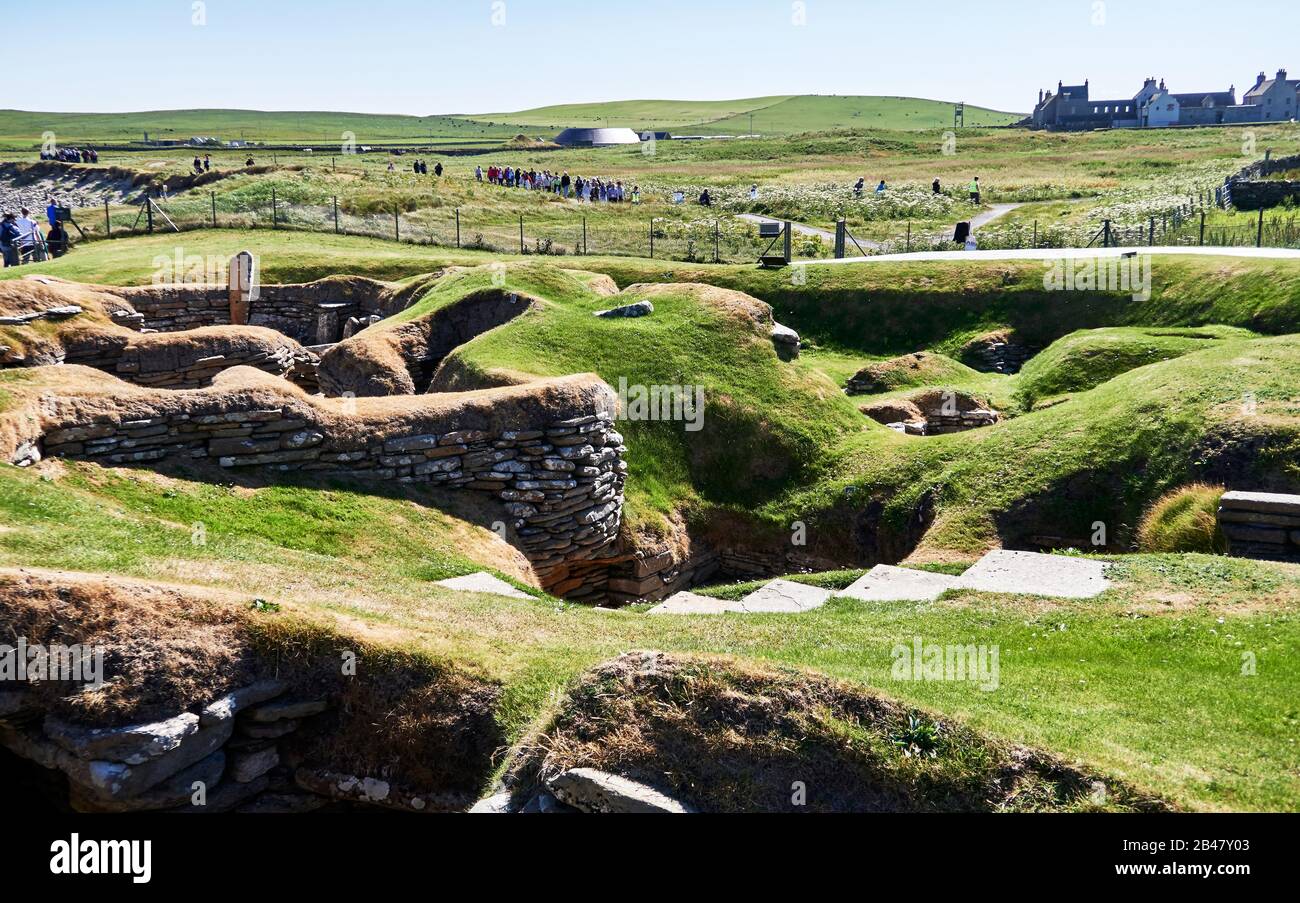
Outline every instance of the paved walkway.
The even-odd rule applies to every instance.
[[[969,251],[930,251],[838,259],[795,260],[791,266],[818,266],[869,263],[936,261],[966,261],[970,262],[1012,260],[1048,260],[1091,257],[1101,258],[1118,257],[1128,254],[1204,257],[1224,257],[1266,259],[1300,259],[1300,249],[1238,247],[1159,246],[1155,247],[1115,248],[1020,249]]]
[[[970,222],[972,230],[976,230],[983,226],[1003,217],[1014,210],[1024,206],[1024,203],[1003,203],[991,205],[990,209],[977,214]]]
[[[838,592],[776,579],[739,600],[723,600],[681,591],[649,611],[651,615],[749,613],[801,613],[820,607],[836,597],[875,602],[913,602],[937,600],[944,592],[955,590],[1028,595],[1062,599],[1089,599],[1104,593],[1110,586],[1104,562],[1069,556],[1001,550],[991,551],[959,577],[890,566],[877,566],[847,589]]]

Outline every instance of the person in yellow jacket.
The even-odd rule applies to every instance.
[[[970,184],[969,191],[971,202],[977,205],[981,203],[981,189],[979,176],[977,176]]]

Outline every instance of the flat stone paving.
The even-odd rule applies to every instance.
[[[960,577],[882,565],[874,568],[851,586],[838,593],[778,578],[740,600],[722,600],[682,591],[650,610],[650,614],[797,613],[821,607],[832,597],[878,602],[916,602],[937,600],[945,591],[966,589],[975,591],[1076,599],[1093,598],[1109,588],[1104,562],[1064,556],[1000,550],[989,553]]]
[[[1058,598],[1093,598],[1109,588],[1110,583],[1105,576],[1105,563],[1081,558],[1016,551],[998,550],[989,553],[963,574],[960,580],[961,587],[986,592],[1033,595]]]
[[[933,601],[948,590],[961,588],[960,578],[948,575],[884,565],[878,565],[851,586],[834,595],[864,601]]]
[[[533,598],[510,584],[486,572],[480,572],[474,574],[438,581],[434,584],[450,589],[502,596],[520,599],[528,599]]]

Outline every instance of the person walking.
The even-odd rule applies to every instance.
[[[37,255],[42,239],[37,223],[30,218],[30,211],[26,208],[22,208],[19,216],[15,222],[19,232],[17,247],[20,261],[27,262],[37,259]]]
[[[977,175],[970,184],[969,191],[970,199],[973,204],[979,205],[981,202],[981,192],[980,179]]]
[[[881,180],[875,191],[875,192],[878,197],[884,195],[886,192],[887,188],[885,180]]]
[[[435,164],[434,173],[436,177],[441,177],[444,170],[442,164],[439,162]]]
[[[855,197],[862,198],[865,186],[865,177],[860,177],[858,181],[855,183],[854,192]]]
[[[941,182],[937,177],[933,182],[932,186],[932,190],[934,195],[938,195],[942,193]]]

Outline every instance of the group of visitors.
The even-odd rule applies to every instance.
[[[193,170],[196,175],[200,175],[211,170],[211,155],[205,155],[202,159],[196,155],[192,163]]]
[[[978,205],[981,201],[981,191],[980,180],[977,175],[967,188],[971,202]],[[861,176],[855,184],[853,189],[855,197],[862,198],[865,192],[865,178]],[[888,190],[886,181],[882,179],[874,190],[877,197],[883,196]],[[937,178],[932,182],[932,192],[936,195],[943,194],[941,180]]]
[[[0,220],[0,255],[6,268],[62,256],[68,251],[68,236],[59,213],[60,207],[52,197],[46,212],[49,225],[48,233],[43,234],[38,223],[32,219],[28,208],[21,208],[17,214],[11,211],[4,213]]]
[[[507,166],[492,165],[485,170],[480,166],[475,169],[476,180],[500,186],[552,193],[564,198],[571,198],[588,203],[628,203],[639,204],[641,200],[639,186],[634,185],[629,189],[622,181],[597,178],[572,177],[567,171],[559,174],[548,171],[540,172]]]
[[[414,173],[418,175],[425,175],[429,174],[429,170],[427,162],[422,160],[413,161],[412,168]],[[436,163],[434,167],[434,176],[441,177],[444,170],[441,163]]]
[[[82,149],[65,147],[55,149],[51,151],[42,150],[39,157],[43,161],[52,161],[70,163],[79,163],[90,164],[99,162],[98,152],[92,149]]]

